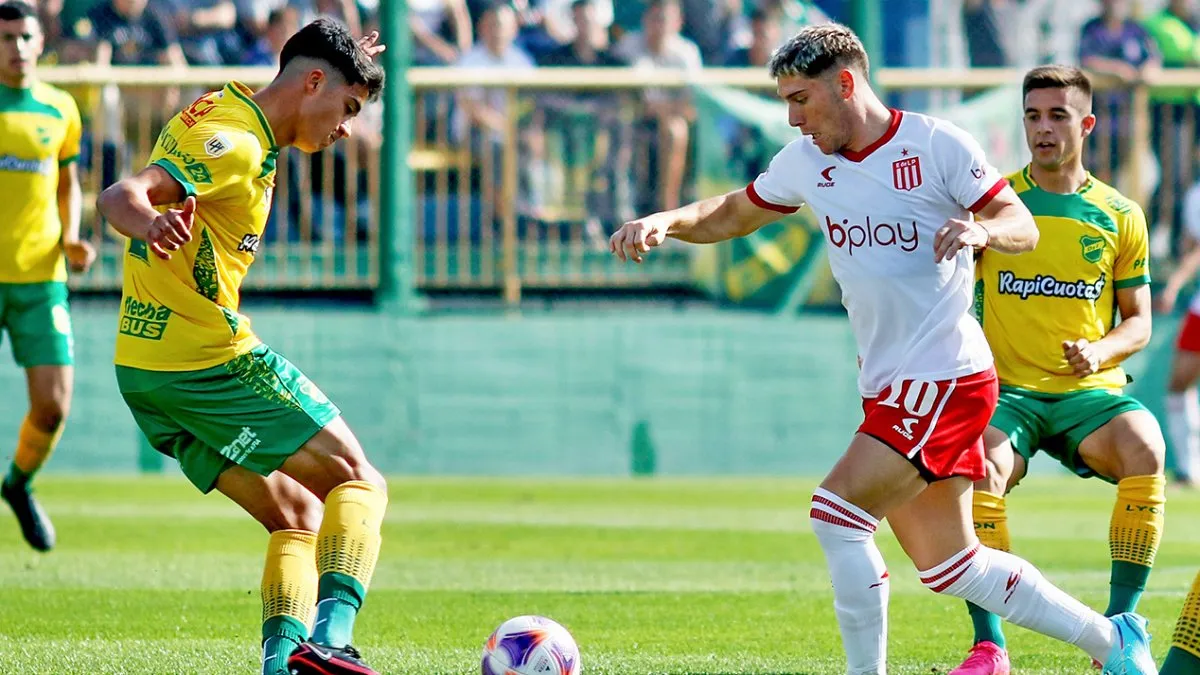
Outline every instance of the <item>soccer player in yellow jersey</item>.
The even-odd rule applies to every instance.
[[[176,459],[189,480],[202,492],[220,491],[270,531],[261,588],[263,604],[263,674],[374,674],[350,644],[355,616],[363,604],[378,556],[387,497],[385,480],[371,464],[337,409],[306,376],[256,337],[247,318],[239,313],[239,287],[257,253],[269,211],[279,149],[290,146],[312,153],[350,135],[354,117],[383,90],[384,72],[372,59],[381,50],[375,33],[357,42],[342,23],[322,18],[304,27],[284,44],[276,78],[257,94],[237,81],[202,96],[164,126],[147,168],[103,191],[98,201],[100,213],[128,238],[115,358],[118,387],[142,431],[157,450]]]
[[[1082,142],[1094,127],[1090,81],[1079,69],[1062,66],[1041,66],[1024,77],[1024,129],[1033,161],[1008,179],[1037,221],[1041,237],[1034,251],[1018,257],[984,251],[977,263],[976,310],[995,357],[1001,387],[999,404],[985,433],[987,476],[975,485],[973,509],[976,532],[984,545],[1001,550],[1010,549],[1004,497],[1025,474],[1028,462],[1040,450],[1080,477],[1096,476],[1117,486],[1110,530],[1111,576],[1108,616],[1135,610],[1153,562],[1163,526],[1165,441],[1155,419],[1140,402],[1122,393],[1128,379],[1120,363],[1147,345],[1151,332],[1151,302],[1147,229],[1141,208],[1085,171],[1081,159]],[[971,604],[976,641],[966,661],[952,673],[978,675],[1010,672],[999,618]]]
[[[7,332],[15,360],[26,372],[29,408],[21,426],[12,463],[0,486],[0,496],[11,506],[26,541],[38,551],[49,551],[56,541],[53,525],[31,493],[31,479],[47,460],[60,438],[70,406],[73,383],[73,341],[68,307],[67,268],[84,273],[96,258],[93,248],[79,238],[81,196],[77,166],[81,133],[79,112],[73,99],[61,90],[37,81],[35,74],[36,62],[42,50],[43,36],[34,10],[23,2],[0,2],[0,195],[0,340]],[[5,394],[15,408],[16,395]]]

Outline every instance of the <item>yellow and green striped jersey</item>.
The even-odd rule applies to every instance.
[[[1121,389],[1128,381],[1119,365],[1083,378],[1076,377],[1063,354],[1062,341],[1084,339],[1097,342],[1113,328],[1118,312],[1116,290],[1150,283],[1147,227],[1142,209],[1112,187],[1092,177],[1074,194],[1048,193],[1034,182],[1028,166],[1007,178],[1038,223],[1040,238],[1034,251],[1012,256],[986,250],[976,265],[975,309],[993,352],[1001,385],[1046,393],[1061,393],[1092,389]]]
[[[58,207],[59,169],[78,159],[81,139],[80,117],[75,101],[64,91],[36,81],[31,87],[16,89],[0,85],[0,195],[4,196],[0,201],[0,283],[31,283],[66,280],[67,276],[61,245],[62,229]]]
[[[122,305],[115,364],[153,371],[192,371],[219,365],[249,351],[259,344],[247,318],[238,313],[241,284],[257,254],[270,209],[278,152],[272,130],[248,87],[232,81],[219,91],[207,93],[167,123],[159,137],[150,162],[166,171],[197,201],[191,241],[166,260],[156,257],[142,240],[130,240],[125,258]],[[176,203],[159,209],[180,208]]]

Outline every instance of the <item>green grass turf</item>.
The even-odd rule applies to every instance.
[[[510,615],[543,613],[568,625],[582,648],[585,673],[841,673],[843,659],[824,559],[806,521],[812,482],[801,480],[618,480],[400,479],[391,480],[391,501],[381,560],[355,635],[369,662],[384,673],[477,673],[481,645],[492,629]],[[266,534],[219,495],[203,496],[175,477],[119,478],[45,476],[38,481],[39,494],[58,525],[59,549],[47,556],[26,549],[12,520],[0,510],[0,673],[71,675],[78,673],[256,673],[258,661],[259,581]],[[1107,602],[1107,534],[1113,487],[1064,477],[1029,479],[1009,500],[1015,548],[1065,589],[1101,610]],[[924,590],[893,538],[885,531],[878,538],[892,573],[890,673],[942,673],[957,664],[971,638],[963,603]],[[1167,532],[1141,609],[1151,620],[1156,656],[1164,655],[1179,607],[1200,562],[1200,495],[1174,491],[1169,494]],[[1014,627],[1008,632],[1016,673],[1092,673],[1084,653]]]

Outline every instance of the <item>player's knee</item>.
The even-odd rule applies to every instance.
[[[301,530],[315,532],[319,529],[323,515],[323,503],[308,491],[297,492],[278,501],[273,508],[259,518],[261,523],[270,533],[282,530]]]
[[[1000,461],[988,456],[985,460],[985,476],[974,484],[975,491],[1002,496],[1006,494],[1009,488],[1009,483],[1013,473],[1011,462]]]
[[[355,481],[369,483],[386,493],[387,487],[385,479],[370,463],[361,449],[357,448],[346,447],[334,456],[331,463],[331,475],[337,484]]]
[[[47,400],[34,403],[31,407],[29,415],[30,422],[37,428],[43,432],[52,433],[58,432],[65,422],[70,408],[65,401]]]
[[[1118,450],[1120,461],[1120,475],[1114,477],[1119,480],[1131,476],[1158,475],[1163,473],[1165,468],[1165,443],[1161,439],[1149,438],[1144,435],[1139,435],[1122,444]]]

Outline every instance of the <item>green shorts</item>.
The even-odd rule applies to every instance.
[[[35,283],[0,283],[0,340],[4,332],[8,333],[15,361],[23,368],[38,366],[73,366],[73,337],[68,302],[67,282],[52,281]]]
[[[1002,386],[997,407],[989,425],[1007,434],[1015,451],[1025,459],[1027,464],[1039,450],[1053,457],[1069,470],[1081,477],[1097,476],[1109,482],[1116,482],[1108,477],[1100,476],[1084,463],[1078,453],[1078,448],[1085,438],[1120,414],[1146,408],[1137,400],[1121,393],[1107,390],[1090,390],[1061,394],[1048,394]]]
[[[184,475],[202,492],[212,491],[221,472],[235,464],[265,476],[275,470],[326,425],[338,417],[341,413],[301,371],[264,344],[222,365],[198,371],[163,372],[116,366],[119,390],[152,447],[178,461]]]

